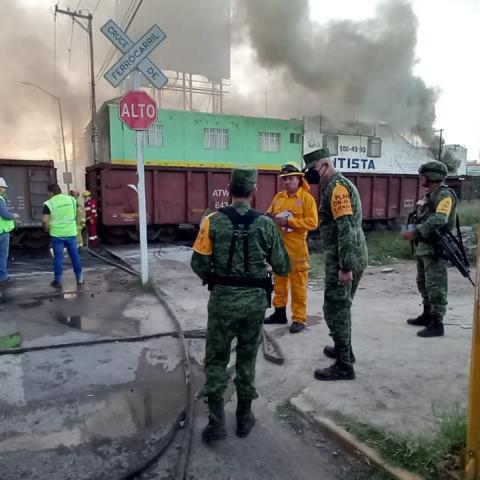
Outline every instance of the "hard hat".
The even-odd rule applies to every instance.
[[[7,188],[9,187],[7,185],[6,182],[3,177],[0,177],[0,187]]]
[[[91,192],[89,190],[85,190],[83,193],[84,198],[85,197],[89,197],[91,196]]]
[[[426,176],[429,180],[434,182],[437,181],[443,181],[448,174],[448,170],[445,164],[439,161],[434,160],[429,162],[422,164],[418,170],[420,175]]]
[[[298,163],[294,162],[288,162],[281,167],[281,170],[280,177],[294,176],[295,175],[299,176],[303,176],[300,165]]]

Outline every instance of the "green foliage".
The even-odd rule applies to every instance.
[[[374,231],[366,234],[369,256],[369,265],[378,265],[389,264],[397,262],[400,260],[411,258],[411,250],[410,243],[403,239],[399,231]]]
[[[461,225],[469,226],[476,225],[480,223],[480,200],[472,200],[470,201],[463,201],[459,203],[458,208],[458,214],[460,219]]]
[[[336,421],[359,439],[377,450],[387,461],[404,468],[416,472],[430,480],[441,480],[445,474],[445,469],[451,462],[451,457],[456,456],[466,441],[466,414],[464,410],[457,407],[451,411],[440,413],[434,410],[435,421],[433,434],[428,436],[398,435],[374,426],[359,422],[347,416],[335,412],[334,416]]]
[[[411,259],[411,252],[410,243],[404,240],[401,236],[399,231],[374,231],[366,233],[366,235],[369,257],[369,265],[383,265],[395,263],[407,259]],[[310,248],[310,255],[311,277],[317,277],[323,275],[323,257],[321,245]]]

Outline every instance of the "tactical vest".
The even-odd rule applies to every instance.
[[[50,235],[53,237],[77,237],[76,212],[76,200],[70,196],[62,194],[57,194],[49,200],[44,203],[50,209]]]
[[[432,215],[436,212],[436,199],[438,194],[445,190],[449,191],[453,198],[453,202],[452,209],[450,213],[447,226],[449,229],[453,229],[455,225],[456,209],[458,199],[453,189],[452,189],[445,185],[441,185],[439,188],[434,191],[434,195],[430,195],[427,200],[423,205],[418,206],[417,211],[417,222],[418,224],[422,223],[428,219]]]
[[[7,233],[11,232],[15,227],[14,221],[12,220],[7,220],[3,218],[0,215],[0,234]],[[2,202],[6,205],[6,201],[3,196],[0,196],[0,202]]]
[[[252,224],[261,214],[253,209],[249,210],[242,216],[234,207],[230,206],[219,209],[218,212],[227,216],[232,224],[233,228],[228,260],[227,261],[226,275],[211,274],[208,282],[209,290],[212,290],[215,285],[220,285],[233,287],[256,288],[261,288],[265,290],[270,298],[273,287],[272,286],[271,275],[264,278],[255,278],[249,276],[249,229]],[[237,241],[243,241],[243,250],[244,270],[242,276],[231,276],[234,253]]]

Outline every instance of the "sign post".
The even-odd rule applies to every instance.
[[[143,286],[147,283],[149,278],[148,265],[147,222],[145,187],[144,156],[144,131],[148,130],[155,122],[157,118],[157,107],[155,101],[145,92],[140,90],[140,71],[144,74],[151,84],[160,89],[168,82],[167,78],[159,68],[147,58],[153,51],[166,37],[163,31],[156,25],[152,26],[137,42],[132,41],[113,20],[110,20],[100,29],[124,55],[105,73],[105,77],[113,87],[117,87],[129,74],[133,74],[133,90],[126,93],[118,102],[119,117],[130,129],[135,130],[138,185],[139,226],[141,259],[141,277]]]
[[[477,263],[473,317],[472,340],[470,384],[469,397],[469,405],[467,429],[467,441],[465,465],[465,480],[475,480],[480,479],[480,226],[477,233],[478,240],[477,245]]]

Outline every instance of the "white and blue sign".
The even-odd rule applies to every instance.
[[[102,33],[124,54],[106,73],[105,77],[113,87],[117,87],[134,69],[138,69],[156,88],[160,89],[167,83],[168,79],[164,74],[152,61],[147,58],[159,45],[166,37],[165,33],[156,25],[152,27],[136,42],[132,41],[128,35],[111,19],[101,28]]]

